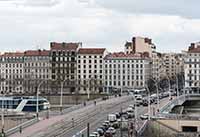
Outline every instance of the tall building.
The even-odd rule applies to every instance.
[[[173,53],[164,53],[163,56],[164,63],[166,75],[167,75],[171,78],[173,78],[179,74],[183,74],[184,72],[184,56],[183,54]]]
[[[193,91],[199,93],[200,93],[199,89],[200,85],[200,63],[199,65],[200,59],[200,42],[196,42],[198,43],[192,43],[187,52],[187,54],[185,58],[185,66],[184,64],[185,72],[185,87],[191,89],[195,90]]]
[[[162,57],[162,54],[157,52],[153,52],[152,55],[152,59],[151,57],[152,61],[152,78],[155,80],[159,81],[162,76],[163,78],[163,76],[167,74],[165,74],[166,72],[165,65],[164,61]]]
[[[63,92],[66,93],[73,93],[76,91],[77,79],[77,55],[78,49],[82,47],[82,43],[60,43],[52,42],[50,45],[51,66],[52,76],[52,80],[56,81],[55,82],[54,87],[52,87],[53,92],[56,93],[60,92],[61,83],[64,82],[64,88]]]
[[[103,76],[103,59],[106,54],[106,49],[104,48],[81,48],[78,50],[77,59],[77,75],[79,83],[77,84],[82,85],[84,85],[79,87],[79,91],[82,93],[86,93],[90,91],[90,92],[95,93],[99,93],[103,92],[103,83],[104,85]]]
[[[144,88],[146,83],[149,78],[151,74],[151,60],[148,56],[148,54],[143,54],[139,53],[133,54],[126,54],[122,52],[118,52],[120,53],[113,53],[106,55],[106,57],[104,59],[104,75],[105,87],[107,92],[113,90],[111,89],[120,88],[127,88],[131,89],[136,88]]]
[[[27,93],[31,94],[36,93],[38,87],[41,82],[44,81],[39,90],[41,94],[42,93],[49,93],[50,89],[51,73],[50,55],[50,51],[48,50],[29,50],[24,52],[24,78],[25,82],[24,83],[24,87],[25,93]]]
[[[0,84],[0,91],[8,94],[17,93],[23,93],[24,91],[23,87],[24,77],[24,69],[23,71],[24,63],[23,65],[24,57],[23,59],[24,53],[20,52],[7,52],[9,53],[5,53],[0,56],[0,79],[1,77]]]
[[[140,37],[133,37],[131,42],[126,42],[125,47],[124,45],[125,49],[125,53],[128,54],[133,53],[131,54],[137,53],[141,53],[148,52],[150,57],[152,56],[152,53],[156,47],[152,42],[152,39]]]

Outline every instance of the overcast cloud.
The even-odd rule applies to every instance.
[[[200,5],[200,1],[188,0],[170,0],[166,1],[160,0],[154,0],[150,2],[146,0],[120,0],[0,0],[0,51],[11,51],[31,49],[42,48],[48,49],[50,41],[65,42],[83,42],[83,47],[106,47],[110,51],[123,50],[123,45],[127,40],[131,40],[132,36],[143,36],[152,38],[159,51],[166,52],[174,51],[179,52],[187,48],[191,42],[199,41],[200,31],[199,23],[200,25],[200,8],[196,7]]]

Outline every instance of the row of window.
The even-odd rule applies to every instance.
[[[105,68],[122,68],[120,67],[127,68],[140,68],[138,67],[143,68],[143,64],[138,65],[140,64],[131,64],[133,65],[127,64],[117,64],[119,65],[115,64],[108,64],[110,65],[106,64],[105,63]]]
[[[102,60],[78,60],[78,63],[102,63],[104,61]]]
[[[132,63],[130,62],[135,63],[143,63],[145,61],[143,60],[105,60],[105,63]]]
[[[81,70],[83,71],[79,70],[78,71],[79,75],[81,73],[91,73],[89,74],[94,73],[101,73],[99,74],[103,73],[103,70],[98,70],[100,71],[96,70]]]
[[[98,79],[102,79],[104,77],[101,75],[83,75],[83,77],[80,76],[82,75],[78,75],[78,79],[84,78],[82,79],[86,79],[90,78],[88,79],[93,78]]]
[[[121,77],[124,81],[125,79],[128,80],[136,80],[134,79],[138,80],[141,79],[139,80],[143,80],[143,76],[141,75],[135,75],[129,76],[131,75],[125,76],[123,74],[122,78],[120,75],[111,75],[107,76],[106,74],[105,79],[106,80],[108,81],[109,79],[112,80],[112,79],[115,80],[118,78],[118,80],[121,80]]]
[[[108,74],[113,74],[111,73],[115,74],[119,74],[120,76],[120,73],[125,74],[126,73],[131,74],[129,73],[135,74],[133,73],[140,74],[138,73],[143,74],[144,70],[143,72],[143,69],[137,70],[139,69],[135,70],[132,70],[132,71],[128,69],[127,70],[121,69],[123,70],[117,69],[119,70],[113,70],[109,69],[111,70],[105,70],[105,74],[107,75]]]
[[[104,57],[100,55],[101,56],[96,55],[92,56],[91,55],[87,56],[86,55],[82,56],[79,55],[78,57],[79,59],[82,58],[100,58],[100,59]]]
[[[144,83],[143,81],[131,81],[133,82],[129,81],[107,81],[105,82],[106,86],[118,86],[116,87],[121,86],[132,86],[130,87],[138,86],[136,87],[144,86],[143,82]]]
[[[97,65],[82,65],[83,68],[87,68],[85,67],[92,68],[97,68]],[[100,69],[101,68],[104,67],[102,65],[98,65]],[[81,65],[78,65],[78,68],[81,68]]]

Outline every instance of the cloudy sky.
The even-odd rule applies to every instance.
[[[49,49],[49,42],[53,41],[60,42],[83,42],[83,47],[105,47],[110,51],[118,51],[123,50],[124,43],[131,40],[132,36],[139,36],[150,37],[157,46],[158,51],[165,52],[179,52],[186,49],[190,43],[200,41],[200,7],[199,9],[200,1],[196,0],[151,0],[153,1],[145,0],[0,0],[0,52],[9,51],[19,51],[21,50],[42,48]]]

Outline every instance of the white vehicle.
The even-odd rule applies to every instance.
[[[108,121],[113,122],[114,122],[118,119],[117,118],[115,114],[109,114],[108,117]]]

